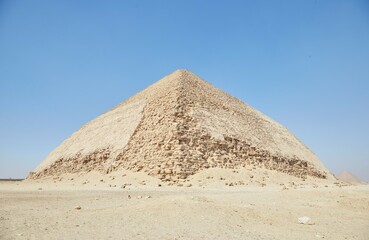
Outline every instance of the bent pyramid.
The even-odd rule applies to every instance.
[[[119,105],[88,123],[76,132],[50,153],[46,158],[28,177],[33,179],[69,173],[96,171],[107,173],[121,169],[127,169],[133,171],[142,171],[166,181],[179,181],[204,169],[217,167],[230,168],[250,166],[264,168],[278,171],[303,178],[310,176],[318,178],[329,178],[333,177],[316,156],[287,129],[250,106],[218,89],[189,71],[177,70]]]

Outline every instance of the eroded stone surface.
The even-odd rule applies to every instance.
[[[190,72],[181,70],[175,72],[119,105],[115,108],[93,121],[96,131],[95,137],[110,134],[109,129],[120,130],[116,127],[109,126],[117,122],[110,119],[111,112],[123,114],[122,118],[115,114],[115,119],[124,119],[118,126],[123,126],[126,132],[123,136],[128,140],[111,139],[100,144],[94,139],[94,147],[89,146],[88,141],[81,145],[78,141],[91,126],[84,127],[67,139],[67,143],[77,142],[79,149],[72,146],[74,153],[69,152],[68,147],[64,147],[62,151],[52,154],[53,159],[46,159],[47,164],[42,164],[35,172],[30,174],[29,178],[41,178],[45,176],[60,175],[64,173],[88,172],[94,170],[107,173],[121,169],[126,169],[134,171],[142,171],[168,182],[177,182],[185,179],[203,169],[215,167],[232,168],[250,166],[275,170],[303,178],[310,176],[321,178],[331,178],[330,174],[316,156],[292,134],[285,128],[246,104],[214,87]],[[136,121],[130,128],[123,125],[130,124],[130,121]],[[138,106],[140,111],[134,110],[131,106]],[[134,113],[132,117],[124,113],[128,112]]]

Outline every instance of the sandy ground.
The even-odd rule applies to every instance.
[[[305,185],[297,183],[289,186],[268,184],[264,188],[258,185],[220,186],[214,187],[210,182],[197,184],[196,176],[192,181],[193,187],[162,186],[158,188],[157,183],[147,180],[150,184],[143,183],[141,177],[139,185],[131,178],[131,184],[121,185],[112,184],[114,176],[105,176],[105,179],[96,178],[96,183],[86,182],[82,178],[64,179],[70,183],[51,179],[47,182],[30,181],[26,182],[0,182],[0,239],[336,239],[369,239],[369,185],[340,187],[334,184],[324,185]],[[298,224],[298,217],[307,216],[311,218],[310,224]],[[81,209],[75,209],[79,205]]]

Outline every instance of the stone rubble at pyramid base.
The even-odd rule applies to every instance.
[[[95,171],[99,171],[103,173],[107,173],[123,169],[130,170],[134,172],[143,172],[167,182],[178,182],[184,180],[202,170],[210,168],[217,168],[234,169],[240,167],[253,167],[279,171],[303,179],[309,176],[324,179],[326,178],[326,174],[315,169],[310,163],[296,159],[290,159],[285,157],[271,156],[268,152],[255,149],[242,141],[228,137],[225,137],[224,141],[211,138],[210,135],[205,135],[200,138],[202,143],[196,148],[196,152],[185,149],[190,146],[184,145],[180,145],[169,147],[172,151],[165,151],[167,158],[161,158],[157,161],[153,159],[135,162],[122,160],[122,155],[119,155],[109,168],[104,167],[108,161],[110,154],[109,148],[100,150],[85,156],[78,154],[72,158],[64,159],[60,159],[49,167],[38,173],[30,173],[29,179],[39,179],[49,176],[56,176],[65,173],[75,173]],[[182,152],[180,161],[170,158],[174,151],[178,151]],[[188,144],[197,144],[193,138],[193,142]],[[186,142],[182,137],[181,142]]]

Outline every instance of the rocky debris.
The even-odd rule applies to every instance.
[[[127,187],[133,185],[129,183],[124,183],[126,184],[121,185],[122,190],[123,189]],[[116,186],[116,185],[115,184],[115,186]]]
[[[61,158],[56,161],[49,167],[39,172],[31,172],[27,178],[34,179],[41,178],[47,176],[51,176],[59,174],[59,172],[76,173],[85,172],[89,172],[93,170],[102,172],[106,172],[101,164],[107,160],[110,153],[109,148],[101,149],[84,156],[80,153],[78,153],[72,157],[66,158]],[[103,182],[103,178],[99,181]],[[73,180],[73,178],[70,179]]]
[[[82,209],[81,206],[76,206],[75,209],[77,210],[81,210]]]

